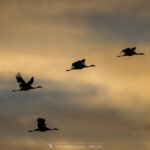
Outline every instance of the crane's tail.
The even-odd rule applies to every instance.
[[[17,92],[19,90],[12,90],[12,92]]]
[[[35,132],[35,130],[30,130],[27,132]]]
[[[123,55],[118,55],[120,56],[116,56],[119,57],[123,57]]]
[[[67,71],[71,71],[73,69],[67,69],[69,70],[65,70]]]

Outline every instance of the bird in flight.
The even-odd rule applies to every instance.
[[[16,76],[16,79],[19,84],[20,89],[16,90],[12,90],[13,92],[18,91],[27,91],[33,89],[42,88],[42,86],[38,86],[34,87],[32,85],[34,81],[34,77],[33,77],[27,82],[25,82],[25,81],[22,77],[20,73],[19,72]]]
[[[38,131],[43,132],[51,130],[60,130],[57,128],[52,128],[52,129],[47,127],[45,123],[45,119],[41,118],[38,118],[37,120],[37,124],[38,128],[33,130],[29,130],[29,132],[34,132]]]
[[[85,60],[87,59],[84,59],[77,61],[73,63],[72,62],[72,66],[71,69],[65,71],[77,70],[89,67],[94,67],[96,65],[88,65],[90,66],[85,65]]]
[[[132,47],[134,48],[127,48],[121,51],[121,53],[125,53],[122,55],[116,57],[119,57],[126,56],[139,55],[144,55],[144,53],[136,53],[136,47]]]

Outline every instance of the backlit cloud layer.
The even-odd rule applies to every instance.
[[[26,149],[37,150],[49,150],[47,143],[54,142],[56,143],[63,142],[69,143],[74,142],[97,142],[104,143],[104,148],[108,150],[134,150],[149,150],[150,146],[149,137],[150,139],[150,123],[149,116],[150,110],[149,93],[150,73],[149,69],[150,61],[149,43],[150,35],[149,27],[150,25],[150,3],[146,0],[71,0],[2,0],[0,3],[0,88],[0,118],[1,122],[0,131],[0,148],[4,150],[22,150]],[[44,89],[39,89],[31,91],[25,92],[12,93],[11,90],[19,88],[14,77],[17,72],[20,72],[27,81],[33,76],[35,77],[35,85],[42,85]],[[48,127],[57,127],[61,129],[59,132],[36,133],[28,133],[28,130],[36,128],[36,119],[40,117],[46,118]],[[65,70],[71,68],[71,63],[82,58],[87,58],[87,64],[95,64],[96,67],[78,71],[66,72]],[[145,56],[138,56],[117,58],[123,48],[136,46],[138,52],[144,52]]]

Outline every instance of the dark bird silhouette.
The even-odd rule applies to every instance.
[[[85,65],[85,60],[87,59],[84,59],[77,61],[73,63],[72,62],[72,66],[71,69],[65,71],[77,70],[89,67],[94,67],[96,65],[88,65],[90,66]]]
[[[38,131],[43,132],[51,130],[60,130],[57,128],[53,128],[51,129],[47,127],[45,123],[45,119],[41,118],[38,118],[37,120],[37,124],[38,128],[34,130],[29,130],[29,132],[34,132]]]
[[[125,54],[118,56],[117,57],[127,56],[138,55],[144,55],[144,53],[136,53],[136,47],[132,47],[134,48],[127,48],[121,51],[121,55],[123,53]]]
[[[25,82],[23,78],[22,78],[20,73],[19,72],[16,76],[16,79],[19,84],[20,89],[16,90],[12,90],[13,92],[18,91],[27,91],[32,89],[41,88],[43,87],[41,86],[34,87],[30,85],[32,85],[34,81],[34,77],[33,77],[27,82]]]

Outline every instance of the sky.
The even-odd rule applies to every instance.
[[[150,120],[149,116],[150,110],[150,94],[149,90],[150,76],[150,54],[149,50],[150,46],[150,33],[149,29],[150,23],[150,2],[146,0],[12,0],[0,0],[0,7],[0,92],[0,149],[7,150],[49,150],[48,143],[104,143],[104,150],[142,150],[150,150]],[[33,75],[35,79],[34,85],[40,85],[44,88],[23,92],[12,92],[13,89],[19,89],[18,85],[16,81],[15,76],[19,71],[24,79],[29,80]],[[36,120],[39,116],[46,119],[47,126],[51,128],[57,127],[61,131],[40,133],[29,133],[28,130],[36,128]],[[85,57],[87,66],[95,63],[96,67],[83,69],[83,70],[67,72],[65,70],[70,68],[72,63]],[[137,52],[143,52],[145,56],[117,57],[122,49],[137,46]]]

